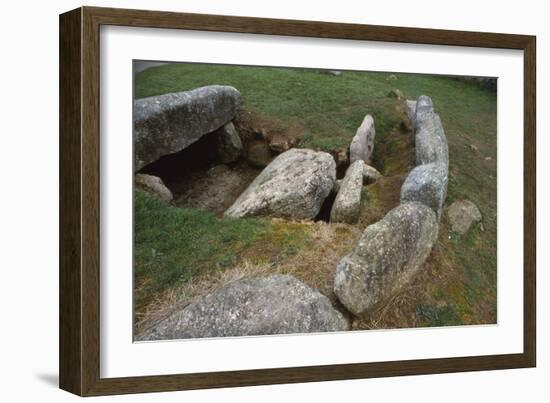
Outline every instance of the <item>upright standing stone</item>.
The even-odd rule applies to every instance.
[[[351,224],[356,222],[359,216],[361,203],[361,197],[363,181],[363,170],[364,162],[360,160],[356,161],[347,169],[346,174],[340,186],[331,211],[330,221],[333,222],[347,223]]]
[[[436,163],[443,164],[447,169],[449,161],[447,140],[442,125],[441,121],[438,115],[432,114],[430,118],[425,118],[421,121],[417,120],[415,141],[416,155],[416,159],[417,165]]]
[[[392,210],[381,220],[367,227],[351,254],[344,257],[337,266],[334,283],[334,291],[338,298],[349,311],[358,316],[368,314],[382,305],[405,286],[420,269],[428,256],[437,238],[438,230],[438,224],[434,212],[423,204],[414,202],[402,204]]]
[[[401,188],[401,203],[411,202],[415,201],[420,202],[433,209],[439,220],[441,217],[443,205],[447,195],[448,177],[447,169],[443,164],[437,163],[420,165],[413,169],[407,177]]]
[[[427,164],[436,162],[445,164],[448,168],[448,147],[446,138],[440,118],[434,111],[433,103],[430,97],[423,95],[418,98],[416,103],[415,122],[415,142],[417,165]]]
[[[216,138],[218,153],[220,160],[224,163],[228,163],[236,161],[241,156],[243,148],[242,142],[237,131],[232,122],[229,122],[216,131]]]
[[[365,116],[365,117],[362,123],[358,129],[350,145],[350,163],[361,160],[368,164],[370,164],[374,147],[375,131],[374,118],[369,114]]]
[[[415,122],[420,122],[427,118],[430,118],[434,111],[432,99],[428,96],[424,95],[420,95],[416,101],[415,118]]]

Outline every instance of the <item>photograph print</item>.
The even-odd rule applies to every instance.
[[[481,77],[188,63],[134,60],[133,139],[133,261],[134,341],[275,335],[497,324],[497,78]]]

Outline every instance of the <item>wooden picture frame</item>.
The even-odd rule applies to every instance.
[[[60,345],[60,388],[84,396],[288,383],[320,381],[532,367],[536,365],[536,296],[535,279],[536,257],[536,62],[536,40],[534,36],[319,22],[286,20],[86,7],[82,7],[60,15]],[[99,114],[100,30],[101,25],[110,25],[327,38],[524,50],[524,302],[523,353],[497,355],[283,368],[119,378],[100,378],[99,256],[100,232]]]

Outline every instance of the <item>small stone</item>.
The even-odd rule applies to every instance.
[[[342,75],[342,71],[336,70],[326,70],[322,69],[324,70],[318,70],[318,73],[327,75],[336,76],[340,76]]]
[[[161,178],[152,175],[142,174],[135,174],[135,183],[137,187],[143,189],[148,193],[161,200],[169,203],[173,200],[173,196],[170,190],[166,187]]]
[[[229,122],[216,131],[217,138],[216,139],[218,154],[222,163],[228,163],[233,162],[240,158],[243,148],[241,140],[232,122]]]
[[[365,164],[364,163],[363,170],[363,184],[368,185],[372,184],[379,180],[382,176],[380,172],[375,168],[369,165]]]
[[[257,141],[259,142],[254,142],[248,145],[246,152],[246,158],[249,163],[254,166],[259,167],[266,167],[273,160],[273,156],[270,149],[268,144],[263,141]]]
[[[386,80],[391,81],[396,80],[398,79],[396,75],[394,74],[390,74],[386,79]]]
[[[426,118],[431,118],[431,114],[435,113],[432,100],[429,96],[422,95],[417,98],[416,105],[415,120],[420,121],[424,120]]]
[[[335,162],[336,160],[337,167],[339,167],[343,165],[347,165],[349,162],[347,151],[347,150],[343,149],[345,150],[339,149],[341,150],[337,150],[335,157]]]
[[[395,98],[399,100],[403,100],[405,97],[402,91],[398,89],[393,89],[388,93],[388,97]]]
[[[463,235],[467,233],[473,223],[481,222],[482,217],[481,213],[476,205],[472,202],[468,200],[458,200],[451,204],[448,210],[448,218],[451,226],[451,230],[461,235]]]
[[[280,135],[276,135],[271,138],[269,142],[269,148],[273,151],[277,153],[281,153],[288,150],[290,146],[288,139],[285,137]]]

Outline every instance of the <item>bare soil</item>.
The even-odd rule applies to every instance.
[[[249,166],[246,162],[242,161],[230,166],[222,164],[213,166],[205,171],[198,171],[190,173],[184,180],[177,182],[171,184],[175,197],[175,205],[179,207],[194,208],[206,210],[220,216],[226,211],[261,171],[261,169]]]

